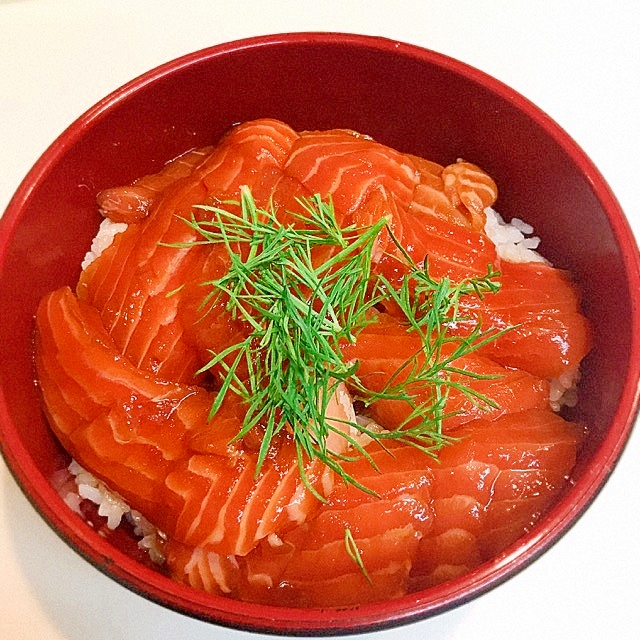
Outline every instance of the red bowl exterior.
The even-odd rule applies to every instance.
[[[638,409],[640,369],[640,263],[637,246],[618,203],[596,168],[571,138],[533,104],[498,81],[462,63],[425,49],[384,39],[345,34],[305,33],[262,37],[217,46],[185,56],[141,76],[104,99],[70,126],[46,151],[22,183],[0,221],[0,311],[4,328],[0,337],[0,446],[8,465],[27,497],[51,527],[93,565],[138,594],[188,615],[227,626],[283,634],[334,635],[388,627],[431,616],[472,599],[518,572],[551,546],[578,518],[606,482],[626,443]],[[259,117],[278,117],[298,129],[353,128],[403,151],[419,154],[445,164],[461,156],[485,168],[496,179],[501,190],[497,208],[505,217],[520,216],[531,222],[543,240],[544,253],[557,265],[571,270],[582,289],[584,310],[595,326],[594,347],[585,364],[582,402],[574,417],[588,425],[592,435],[575,471],[571,488],[550,514],[531,532],[499,556],[459,579],[397,600],[345,610],[303,610],[253,605],[201,593],[176,583],[135,560],[120,543],[104,539],[63,504],[52,479],[67,460],[41,417],[32,366],[33,314],[41,295],[63,284],[73,284],[98,222],[94,196],[101,188],[123,184],[152,171],[188,148],[215,142],[232,124]]]

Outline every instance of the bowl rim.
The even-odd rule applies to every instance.
[[[415,58],[471,80],[508,102],[539,124],[563,149],[580,169],[606,213],[614,235],[621,248],[622,259],[631,285],[629,293],[633,312],[633,340],[627,380],[609,430],[599,448],[604,464],[597,468],[589,468],[569,491],[573,499],[558,503],[537,527],[495,558],[456,580],[395,600],[350,609],[306,610],[250,604],[197,592],[142,566],[110,545],[91,530],[78,532],[76,514],[56,511],[57,492],[45,483],[12,427],[7,409],[8,399],[0,395],[0,449],[13,476],[27,498],[47,523],[68,545],[101,571],[127,588],[161,605],[192,617],[236,629],[292,635],[343,635],[394,627],[438,614],[476,598],[515,575],[544,553],[572,527],[599,493],[610,476],[627,442],[638,412],[640,396],[640,254],[630,227],[610,187],[587,155],[567,133],[542,110],[516,91],[490,75],[454,58],[423,47],[382,37],[348,33],[316,31],[273,34],[235,40],[208,47],[177,57],[137,76],[109,94],[87,110],[65,129],[42,154],[20,184],[0,220],[0,268],[3,264],[9,239],[18,223],[21,210],[27,204],[36,185],[45,178],[58,158],[90,128],[107,115],[112,108],[147,86],[204,60],[260,48],[302,44],[348,46]]]

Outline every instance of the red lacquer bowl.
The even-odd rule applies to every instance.
[[[27,497],[55,531],[92,564],[133,591],[187,615],[228,626],[286,634],[339,634],[382,628],[428,617],[468,601],[520,571],[548,548],[579,518],[607,480],[626,442],[637,410],[640,369],[640,271],[637,247],[620,207],[600,174],[578,146],[539,109],[500,82],[455,60],[410,45],[361,36],[319,33],[279,35],[226,44],[188,55],[143,75],[101,101],[67,129],[42,156],[21,185],[0,222],[0,362],[0,441],[5,459]],[[353,128],[393,147],[447,164],[461,156],[483,167],[496,179],[501,193],[496,207],[505,217],[520,216],[530,222],[542,238],[545,256],[574,273],[582,289],[584,310],[595,326],[594,347],[586,362],[578,418],[589,426],[592,437],[575,470],[572,488],[534,530],[497,557],[468,574],[437,587],[396,600],[349,610],[302,610],[252,605],[207,595],[175,583],[130,556],[123,542],[106,540],[65,506],[52,483],[54,475],[67,461],[41,416],[32,367],[33,316],[38,300],[50,290],[76,281],[83,256],[97,230],[96,192],[158,170],[164,162],[191,147],[212,144],[234,123],[260,117],[276,117],[298,129]]]

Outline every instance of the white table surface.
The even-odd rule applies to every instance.
[[[636,236],[640,238],[640,6],[636,1],[490,0],[230,0],[188,1],[0,0],[0,212],[36,159],[67,125],[106,94],[144,71],[180,55],[218,43],[249,36],[290,31],[339,31],[386,36],[436,50],[464,61],[502,80],[540,106],[582,146],[609,182],[627,214]],[[420,623],[361,636],[372,640],[447,639],[640,639],[640,433],[636,429],[615,472],[596,501],[567,536],[528,569],[495,590],[454,611]],[[131,593],[97,571],[61,542],[24,498],[4,464],[0,460],[0,639],[91,640],[137,638],[142,640],[187,639],[257,639],[260,635],[224,629],[174,613]]]

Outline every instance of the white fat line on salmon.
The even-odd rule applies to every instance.
[[[209,593],[214,593],[213,585],[205,578],[211,576],[219,589],[224,593],[231,593],[232,589],[227,580],[220,555],[211,551],[206,551],[199,547],[195,547],[189,561],[184,568],[184,572],[189,578],[191,584],[194,585],[193,579],[197,582],[197,575],[205,584],[205,588]],[[237,567],[237,560],[232,555],[225,558]]]

